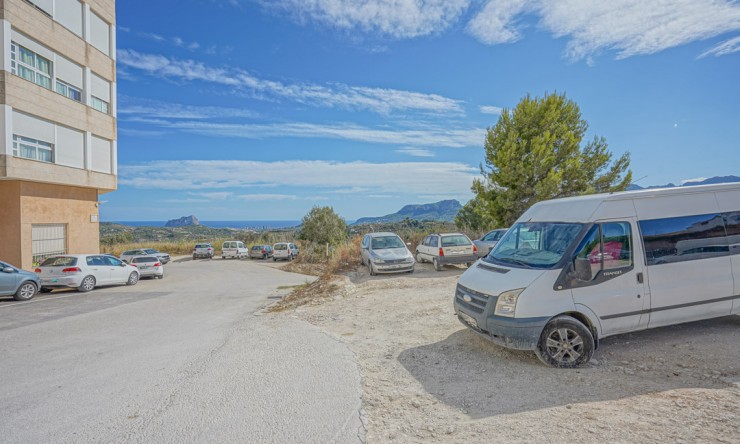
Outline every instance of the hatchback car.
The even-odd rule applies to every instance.
[[[273,245],[273,260],[276,261],[282,259],[291,261],[299,254],[299,250],[297,246],[293,243],[284,242],[280,242]]]
[[[501,239],[508,229],[504,228],[502,229],[496,229],[491,231],[487,233],[479,239],[473,241],[478,250],[477,253],[478,257],[484,257],[488,255],[498,242]]]
[[[273,250],[272,246],[268,245],[254,245],[251,249],[249,254],[250,258],[254,259],[256,258],[267,259],[273,256]]]
[[[132,259],[130,263],[138,269],[141,277],[152,277],[160,279],[164,278],[164,264],[155,256],[137,256]]]
[[[225,241],[222,245],[222,259],[230,258],[234,258],[241,259],[249,256],[249,249],[245,246],[243,242],[239,241]]]
[[[210,243],[199,243],[195,245],[192,254],[193,260],[200,258],[205,258],[212,259],[214,255],[214,249]]]
[[[478,259],[477,252],[477,248],[469,238],[465,234],[459,233],[444,233],[440,234],[431,234],[425,237],[421,244],[416,247],[416,258],[418,262],[432,262],[436,271],[441,271],[446,264],[465,264],[469,266]]]
[[[414,271],[415,260],[405,244],[397,234],[389,232],[381,232],[379,233],[371,233],[364,236],[361,246],[361,263],[368,266],[371,275],[373,276],[379,273],[412,272]]]
[[[131,263],[131,259],[136,256],[155,256],[160,259],[162,264],[167,264],[171,259],[169,254],[167,253],[160,252],[154,249],[148,248],[144,248],[142,249],[137,249],[125,251],[121,254],[120,259],[127,262]]]
[[[15,300],[22,301],[31,299],[37,292],[40,287],[39,277],[35,274],[15,267],[5,262],[0,261],[0,296],[13,296]]]
[[[98,254],[64,255],[49,257],[34,270],[40,277],[41,292],[48,292],[55,288],[76,288],[82,292],[87,292],[98,286],[117,284],[135,285],[139,279],[140,273],[137,268],[110,255]]]

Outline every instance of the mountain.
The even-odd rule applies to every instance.
[[[706,179],[701,180],[691,181],[684,182],[681,186],[692,186],[713,184],[726,183],[733,183],[740,182],[740,177],[731,175],[729,176],[717,176]],[[626,189],[629,191],[646,189],[663,188],[672,188],[677,186],[672,183],[664,185],[642,187],[636,184],[632,184]]]
[[[176,219],[170,220],[166,222],[165,227],[182,227],[187,226],[200,225],[199,220],[193,215],[186,216]]]
[[[354,225],[374,223],[386,223],[399,222],[405,219],[410,219],[422,221],[431,221],[452,222],[455,216],[463,206],[456,200],[444,200],[439,202],[427,204],[407,205],[400,210],[398,212],[380,217],[367,217],[361,218],[355,221]]]

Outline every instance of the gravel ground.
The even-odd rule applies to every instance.
[[[421,265],[413,275],[368,277],[365,270],[353,274],[332,298],[279,315],[302,319],[319,327],[347,344],[355,354],[362,372],[364,418],[367,442],[567,442],[571,443],[612,442],[672,443],[705,442],[740,443],[740,315],[606,338],[588,366],[578,370],[552,369],[541,364],[533,353],[503,349],[473,334],[459,323],[452,309],[452,296],[461,268],[450,267],[438,274],[427,265]]]

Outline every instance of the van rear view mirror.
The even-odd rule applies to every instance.
[[[592,275],[591,265],[588,258],[576,258],[574,262],[575,275],[576,279],[587,282],[592,280],[593,276]]]

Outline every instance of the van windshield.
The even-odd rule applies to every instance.
[[[501,265],[545,269],[554,267],[559,263],[568,247],[574,242],[583,228],[585,224],[573,223],[547,222],[524,222],[515,224],[508,231],[491,252],[483,260],[490,263]]]

